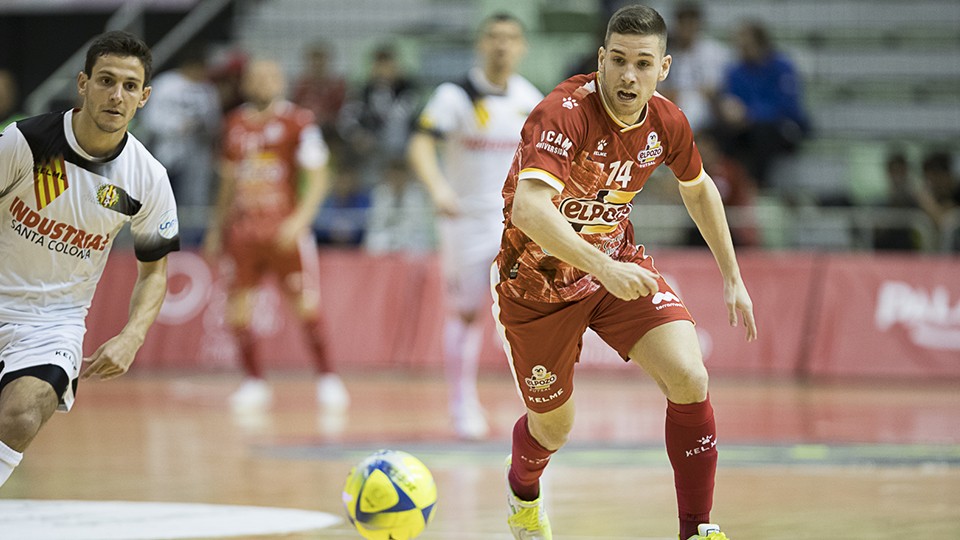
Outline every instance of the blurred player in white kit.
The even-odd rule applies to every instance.
[[[420,116],[407,153],[413,170],[428,189],[439,216],[440,249],[447,291],[446,322],[444,332],[445,370],[450,391],[450,408],[458,435],[469,440],[486,437],[489,428],[477,394],[478,357],[482,338],[480,314],[490,307],[489,277],[490,266],[499,249],[503,217],[501,191],[504,177],[520,142],[520,131],[528,114],[543,97],[542,93],[515,71],[526,50],[523,24],[511,14],[497,13],[481,22],[476,43],[480,63],[460,81],[442,83],[433,93]]]

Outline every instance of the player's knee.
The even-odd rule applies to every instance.
[[[532,436],[545,448],[549,450],[556,450],[565,445],[568,439],[573,426],[573,414],[560,414],[558,415],[536,416],[528,415],[528,428]]]
[[[13,449],[21,452],[29,444],[39,431],[42,426],[47,415],[37,406],[28,406],[17,404],[8,404],[0,413],[0,439]]]
[[[707,371],[703,365],[699,364],[690,367],[681,371],[666,384],[669,399],[676,403],[696,403],[706,399],[708,389],[709,377]]]
[[[244,296],[231,299],[228,303],[228,307],[226,315],[226,321],[229,326],[236,328],[245,328],[249,325],[252,318],[252,300]]]

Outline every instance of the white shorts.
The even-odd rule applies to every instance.
[[[19,376],[30,375],[46,380],[59,390],[58,386],[63,387],[58,410],[66,412],[73,406],[82,357],[82,345],[86,327],[81,322],[63,322],[43,324],[36,324],[0,322],[0,388]],[[62,374],[56,368],[63,369]]]
[[[447,304],[449,309],[458,313],[469,313],[488,308],[493,304],[490,294],[489,269],[499,251],[502,232],[502,225],[489,219],[468,218],[442,219],[439,227],[442,264],[446,284]]]

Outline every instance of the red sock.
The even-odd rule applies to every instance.
[[[532,501],[538,498],[540,493],[540,485],[539,480],[553,452],[540,445],[529,432],[526,414],[518,420],[513,429],[512,448],[512,462],[508,477],[509,483],[515,495],[523,500]]]
[[[316,370],[319,374],[330,373],[333,371],[329,363],[325,330],[325,326],[321,317],[304,321],[303,326],[312,354],[313,363]]]
[[[717,441],[714,414],[708,397],[701,403],[685,404],[667,403],[665,434],[667,452],[674,471],[680,523],[680,538],[685,540],[696,534],[698,524],[708,522],[713,500],[714,485],[718,454],[715,446]]]
[[[255,358],[255,339],[252,332],[249,328],[234,328],[233,332],[238,348],[241,365],[245,373],[248,377],[262,379],[263,375],[262,371]]]

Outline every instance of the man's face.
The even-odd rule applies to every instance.
[[[598,67],[602,91],[607,104],[621,121],[628,123],[634,123],[644,106],[654,93],[658,82],[666,79],[672,58],[668,55],[664,55],[663,44],[658,36],[650,35],[639,35],[612,33],[605,47],[599,50]]]
[[[278,63],[271,61],[259,60],[251,63],[244,73],[242,83],[242,90],[246,99],[259,109],[264,109],[283,95],[285,88],[285,77]]]
[[[484,66],[500,72],[514,72],[526,51],[526,44],[522,29],[516,22],[510,21],[490,22],[483,31],[476,45]]]
[[[144,68],[140,60],[134,56],[121,56],[110,54],[99,57],[96,61],[89,76],[81,71],[78,77],[78,91],[83,101],[82,108],[87,111],[99,129],[108,133],[114,133],[126,129],[138,109],[145,104],[149,96],[151,87],[144,87]]]

